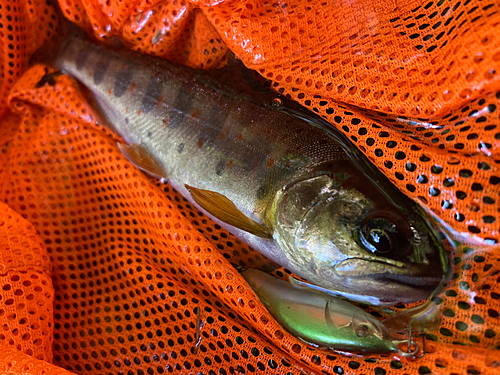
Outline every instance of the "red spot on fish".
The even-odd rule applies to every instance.
[[[129,92],[132,92],[130,93],[134,92],[137,86],[138,85],[134,82],[133,81],[130,85]]]
[[[224,140],[229,133],[229,129],[225,129],[220,133],[219,138],[220,140]]]
[[[242,141],[243,140],[243,136],[240,132],[240,134],[238,134],[237,139],[238,141]]]
[[[205,140],[201,138],[198,141],[197,145],[198,149],[201,149],[203,146],[205,142]]]
[[[139,116],[142,115],[143,112],[142,109],[139,109],[137,113]]]
[[[194,110],[191,115],[191,117],[196,118],[198,118],[200,113],[199,109],[194,109]]]
[[[169,118],[167,117],[166,116],[163,120],[163,124],[166,128],[167,127],[169,122]]]
[[[120,70],[121,70],[125,69],[127,65],[126,64],[122,64],[120,68]]]
[[[156,101],[155,106],[158,107],[160,106],[164,99],[164,97],[163,96],[159,96],[158,100]]]
[[[266,166],[267,168],[271,168],[274,165],[275,161],[273,158],[269,157],[267,160]]]
[[[128,106],[127,108],[126,106],[125,111],[128,115],[129,111]]]
[[[234,160],[230,160],[227,165],[228,168],[232,167],[234,162],[232,161]]]
[[[110,87],[108,90],[108,94],[111,96],[113,92],[113,91]]]
[[[267,134],[270,134],[272,130],[272,128],[271,127],[267,127],[269,128],[265,128],[267,129],[265,130]]]

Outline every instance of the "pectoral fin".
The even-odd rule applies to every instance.
[[[147,173],[159,179],[162,179],[166,177],[164,172],[159,163],[154,160],[149,151],[145,149],[142,145],[136,144],[126,144],[118,142],[117,144],[121,152],[127,159],[138,168]]]
[[[195,188],[187,185],[185,185],[190,192],[195,202],[212,215],[222,221],[237,228],[257,236],[265,238],[271,238],[272,236],[269,230],[254,220],[248,217],[239,210],[231,200],[219,193],[207,190]]]

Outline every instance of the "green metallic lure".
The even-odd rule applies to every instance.
[[[392,338],[387,328],[378,320],[363,310],[343,300],[321,293],[297,289],[289,283],[257,270],[250,269],[241,273],[279,324],[294,336],[310,344],[339,351],[358,353],[383,353],[400,352],[399,345],[403,341]],[[413,341],[413,353],[402,353],[403,355],[414,354],[420,349]]]

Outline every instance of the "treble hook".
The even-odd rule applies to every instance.
[[[421,321],[421,326],[422,334],[421,332],[422,338],[422,353],[420,355],[415,357],[416,358],[422,358],[426,353],[426,335],[424,331],[423,324]]]
[[[405,357],[422,358],[426,353],[426,337],[425,333],[423,333],[422,344],[422,352],[420,355],[416,356],[420,349],[420,348],[417,342],[413,340],[413,331],[412,327],[414,322],[410,322],[409,329],[409,335],[407,340],[395,341],[396,345],[406,343],[407,347],[407,351],[402,350],[398,349],[399,354]],[[421,322],[421,326],[422,332],[423,330],[423,325]],[[411,351],[412,346],[415,348]]]

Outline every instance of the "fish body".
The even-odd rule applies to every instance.
[[[241,82],[238,75],[246,70],[223,69],[216,72],[200,72],[165,61],[126,52],[115,52],[79,39],[71,39],[65,43],[55,61],[56,67],[75,78],[90,91],[109,125],[129,143],[120,146],[124,154],[137,166],[159,177],[165,178],[183,195],[221,225],[267,257],[317,285],[361,301],[368,295],[373,304],[407,303],[427,298],[442,280],[445,267],[442,249],[434,231],[415,204],[398,191],[388,194],[364,174],[356,162],[351,160],[338,141],[322,131],[279,110],[273,110],[270,104],[277,95],[256,91]],[[379,173],[375,180],[386,180]]]
[[[242,275],[253,289],[271,314],[281,326],[293,335],[308,343],[327,348],[356,353],[388,353],[397,351],[397,342],[391,338],[389,332],[381,322],[363,310],[343,300],[320,293],[296,289],[289,283],[257,270],[250,269],[243,272]]]

